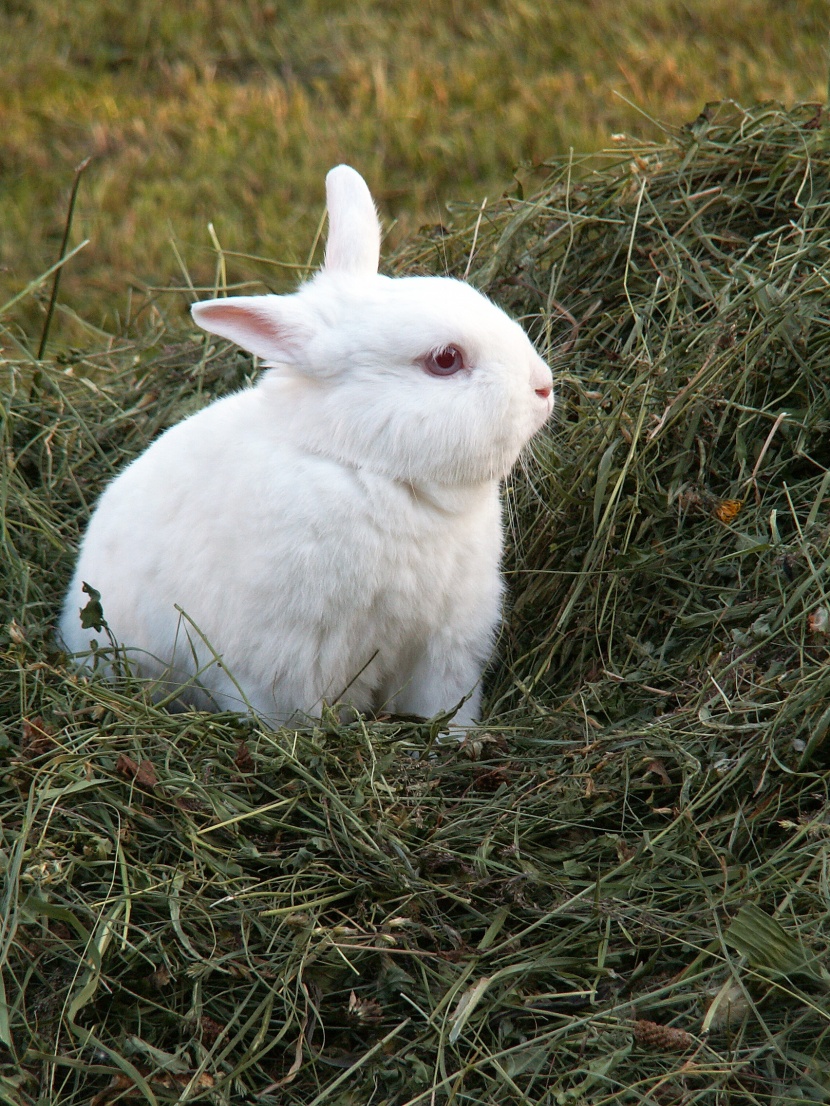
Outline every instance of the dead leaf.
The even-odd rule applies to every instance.
[[[249,748],[244,740],[240,740],[234,758],[234,763],[237,769],[242,773],[247,775],[255,773],[255,764]]]
[[[126,779],[135,781],[138,786],[147,790],[153,790],[158,782],[156,772],[152,761],[144,759],[139,763],[125,753],[120,754],[116,763],[116,772]]]
[[[23,719],[21,741],[21,756],[29,760],[34,759],[49,752],[55,747],[54,732],[44,721],[41,717],[36,716],[29,719]]]

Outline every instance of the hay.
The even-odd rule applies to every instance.
[[[551,165],[541,188],[456,217],[462,228],[409,243],[398,267],[469,274],[555,352],[560,382],[560,421],[508,487],[513,605],[491,681],[489,726],[459,749],[436,741],[440,726],[391,720],[272,733],[236,716],[166,715],[147,702],[140,686],[85,683],[65,670],[48,632],[72,557],[68,549],[104,479],[164,425],[247,376],[249,364],[230,350],[205,359],[203,346],[124,345],[70,365],[9,359],[4,375],[2,769],[0,1096],[8,1103],[212,1102],[403,1104],[427,1103],[796,1103],[829,1101],[828,906],[830,680],[827,579],[830,539],[829,134],[820,108],[714,106],[661,147],[625,142],[601,160]]]

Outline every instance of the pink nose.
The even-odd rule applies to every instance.
[[[530,378],[529,382],[538,397],[545,400],[551,396],[553,383],[550,367],[540,357],[536,356],[531,365]]]

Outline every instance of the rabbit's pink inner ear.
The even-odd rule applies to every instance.
[[[279,345],[283,339],[283,329],[274,319],[270,318],[264,313],[254,309],[226,304],[218,303],[201,307],[199,322],[208,329],[216,328],[216,333],[241,332],[248,334],[253,338]]]
[[[242,297],[197,303],[191,308],[195,321],[207,331],[230,340],[266,361],[292,362],[301,354],[304,340],[301,324],[283,308],[279,296],[267,297]]]

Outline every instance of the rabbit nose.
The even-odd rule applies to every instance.
[[[534,390],[536,395],[542,399],[546,399],[550,397],[552,393],[552,377],[550,367],[540,358],[536,358],[531,368],[530,380],[531,386]]]

